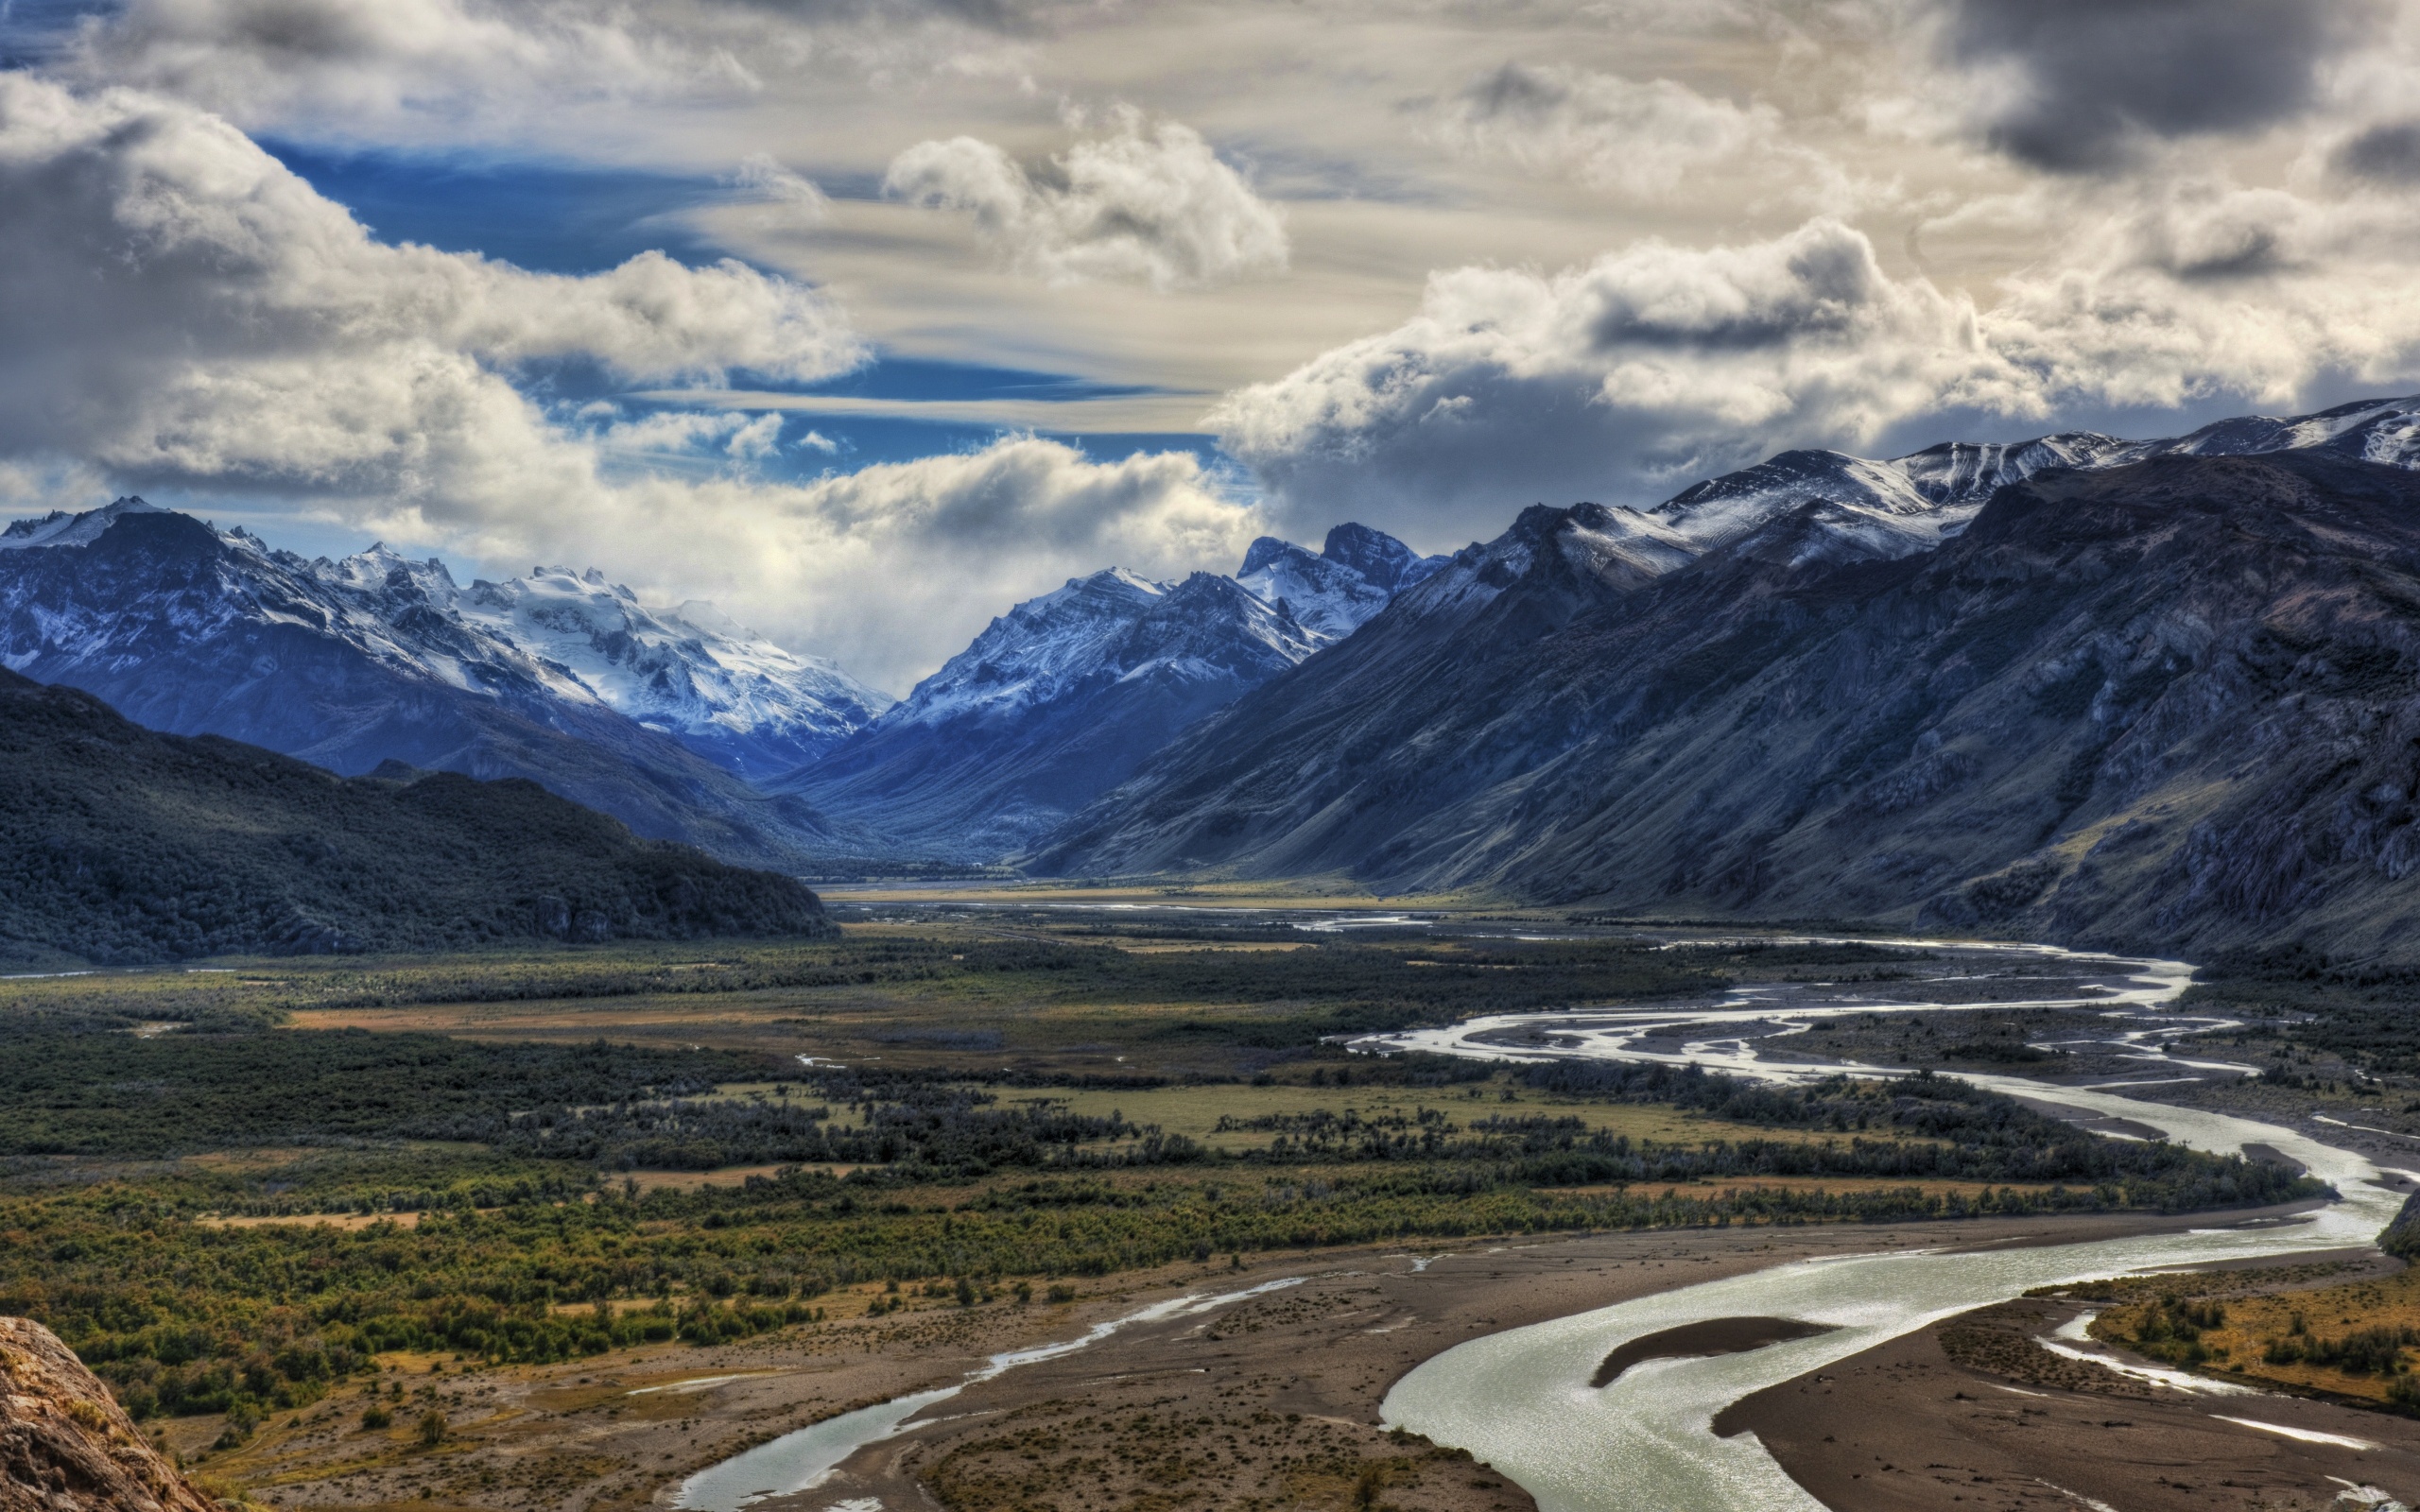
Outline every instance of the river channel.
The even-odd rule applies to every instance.
[[[1749,1435],[1720,1439],[1710,1424],[1732,1402],[1944,1318],[2042,1286],[2149,1270],[2366,1245],[2402,1205],[2386,1168],[2284,1127],[2126,1097],[2124,1088],[2196,1074],[2250,1073],[2254,1068],[2176,1056],[2169,1042],[2228,1022],[2177,1008],[2192,970],[2181,963],[1969,942],[1909,941],[1949,961],[1932,993],[1922,979],[1883,992],[1827,983],[1746,986],[1709,1005],[1497,1015],[1445,1028],[1363,1039],[1353,1047],[1374,1055],[1408,1050],[1520,1062],[1563,1058],[1668,1061],[1781,1081],[1833,1074],[1900,1075],[1899,1068],[1792,1055],[1792,1043],[1828,1017],[2052,1008],[2094,1016],[2088,1042],[2142,1072],[2080,1087],[2015,1076],[1960,1074],[1981,1086],[2156,1132],[2186,1146],[2223,1153],[2263,1144],[2334,1185],[2342,1199],[2297,1215],[2075,1245],[1881,1253],[1789,1263],[1475,1339],[1431,1358],[1400,1380],[1383,1402],[1384,1420],[1472,1453],[1526,1489],[1545,1512],[1824,1512]],[[881,1403],[783,1436],[692,1476],[673,1503],[692,1512],[727,1512],[819,1484],[856,1449],[896,1435],[973,1382],[1101,1342],[1125,1326],[1211,1310],[1253,1294],[1181,1297],[1101,1324],[1080,1338],[994,1357],[959,1383]],[[1599,1389],[1589,1383],[1598,1362],[1625,1341],[1697,1321],[1774,1314],[1830,1327],[1833,1332],[1717,1358],[1649,1360]],[[1978,1000],[1971,991],[1978,964],[2009,968],[2002,988]],[[2256,1414],[2253,1397],[2234,1396],[2227,1411]]]
[[[1823,1512],[1750,1435],[1724,1439],[1712,1434],[1713,1418],[1734,1401],[1956,1314],[2043,1286],[2133,1272],[2367,1244],[2394,1215],[2403,1201],[2372,1160],[2273,1125],[2122,1096],[2125,1081],[2076,1088],[2014,1076],[1965,1075],[1984,1087],[2152,1128],[2180,1144],[2221,1153],[2262,1143],[2333,1184],[2343,1199],[2299,1217],[2066,1246],[1868,1255],[1797,1263],[1670,1292],[1473,1340],[1428,1360],[1400,1381],[1383,1402],[1384,1420],[1471,1452],[1527,1489],[1545,1512]],[[1733,1074],[1786,1080],[1830,1074],[1899,1074],[1891,1067],[1766,1057],[1825,1016],[1966,1008],[2083,1007],[2109,1016],[2109,1043],[2135,1046],[2140,1059],[2175,1066],[2250,1070],[2171,1057],[2163,1046],[2181,1028],[2170,1007],[2191,974],[2181,963],[2071,955],[2044,949],[2033,956],[2064,960],[2093,980],[2089,993],[1975,1004],[1862,998],[1852,992],[1777,1003],[1773,988],[1749,988],[1709,1007],[1497,1016],[1452,1027],[1361,1041],[1368,1050],[1408,1049],[1520,1061],[1557,1057],[1694,1061]],[[1835,1327],[1827,1333],[1721,1357],[1647,1362],[1600,1389],[1589,1383],[1598,1362],[1629,1339],[1707,1319],[1776,1315]]]

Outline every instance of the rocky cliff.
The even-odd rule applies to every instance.
[[[97,1379],[50,1332],[26,1318],[0,1317],[0,1512],[218,1512],[217,1503],[201,1494],[147,1443]]]

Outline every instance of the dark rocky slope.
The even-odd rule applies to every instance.
[[[1499,586],[1478,591],[1490,564],[1461,560],[1340,644],[1205,721],[1075,823],[1041,859],[1047,870],[1095,873],[1215,866],[1255,876],[1346,869],[1390,889],[1475,885],[1631,912],[1849,919],[2191,952],[2302,942],[2342,954],[2420,959],[2420,478],[2402,469],[2290,452],[2258,458],[2169,456],[2100,472],[2049,472],[1998,491],[1966,529],[1933,550],[1886,561],[1806,550],[1820,500],[1653,580],[1580,549],[1584,511],[1533,511],[1495,547]],[[1466,603],[1440,608],[1460,575]]]
[[[456,774],[389,768],[390,776],[344,779],[288,757],[219,738],[162,735],[129,722],[92,696],[0,672],[0,960],[128,963],[228,954],[283,954],[421,949],[521,938],[610,939],[834,933],[814,894],[789,877],[733,868],[685,845],[638,839],[620,822],[574,805],[524,780],[484,782]]]

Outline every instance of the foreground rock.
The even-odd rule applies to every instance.
[[[100,1382],[48,1330],[23,1318],[0,1318],[0,1512],[215,1512],[216,1504],[198,1491],[147,1443]]]

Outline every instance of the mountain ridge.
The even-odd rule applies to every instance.
[[[623,820],[643,835],[696,843],[735,861],[796,868],[851,838],[797,799],[762,794],[667,732],[634,721],[556,662],[495,635],[454,610],[458,592],[441,564],[369,552],[337,564],[273,551],[240,530],[222,534],[191,517],[125,499],[104,510],[50,519],[0,541],[0,665],[36,679],[85,688],[144,725],[182,734],[225,734],[355,775],[390,760],[482,778],[525,777]]]
[[[817,762],[772,784],[898,850],[988,862],[1019,850],[1130,773],[1179,731],[1284,670],[1353,635],[1403,587],[1426,581],[1445,558],[1421,558],[1389,536],[1351,524],[1332,529],[1321,555],[1270,536],[1254,541],[1236,576],[1198,572],[1176,583],[1156,582],[1118,568],[1104,569],[1013,607],[898,703]]]
[[[1456,565],[1402,599],[1347,642],[1206,719],[1047,841],[1029,860],[1045,875],[1202,871],[1258,876],[1346,871],[1388,892],[1478,886],[1527,899],[1634,912],[1831,917],[2202,954],[2308,940],[2332,948],[2420,954],[2420,907],[2399,885],[2420,859],[2410,806],[2420,774],[2397,769],[2392,732],[2419,716],[2420,634],[2403,612],[2406,575],[2420,570],[2420,482],[2408,467],[2363,460],[2365,440],[2236,456],[2178,445],[2103,470],[2044,469],[2002,486],[1940,545],[1925,551],[1809,552],[1838,532],[1821,497],[1775,512],[1678,570],[1640,579],[1635,563],[1586,556],[1596,509],[1528,511],[1506,536]],[[2332,656],[2363,669],[2367,696],[2325,668]]]
[[[130,964],[236,954],[285,954],[456,948],[509,939],[602,940],[835,933],[814,894],[787,876],[730,867],[691,847],[636,838],[625,825],[518,779],[486,783],[449,771],[348,778],[258,747],[212,736],[183,737],[143,729],[83,690],[40,684],[0,669],[0,959]]]

